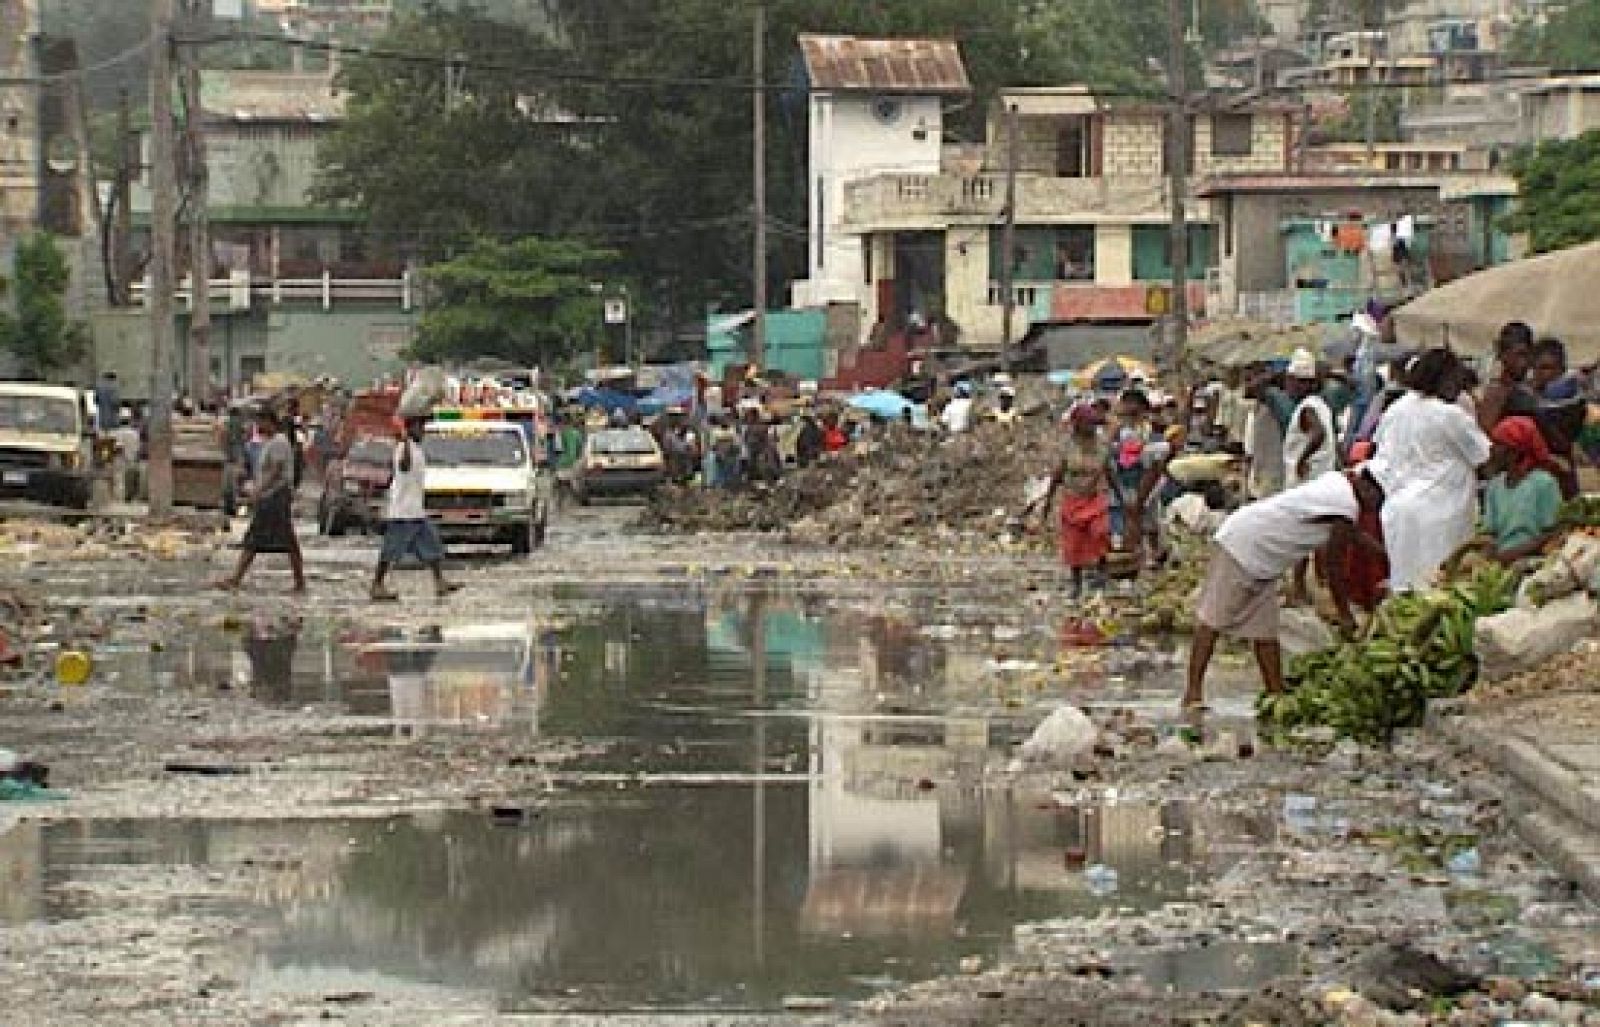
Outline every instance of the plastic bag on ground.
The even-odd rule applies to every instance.
[[[1517,592],[1516,606],[1524,608],[1535,608],[1584,589],[1600,575],[1600,538],[1586,535],[1574,535],[1569,537],[1562,549],[1545,561],[1542,567],[1523,581]]]
[[[1550,657],[1570,650],[1585,638],[1600,634],[1600,606],[1586,594],[1580,593],[1559,599],[1537,609],[1516,608],[1495,616],[1480,618],[1475,626],[1475,650],[1481,662],[1481,673],[1486,679],[1494,680],[1531,669]]]
[[[1074,706],[1061,706],[1050,714],[1021,746],[1021,754],[1024,759],[1033,762],[1065,766],[1078,756],[1091,750],[1098,737],[1098,730],[1088,716]]]
[[[1331,628],[1314,610],[1302,608],[1286,608],[1280,612],[1279,641],[1286,656],[1294,656],[1323,651],[1334,647],[1338,641]]]

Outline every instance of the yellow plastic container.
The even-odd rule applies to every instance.
[[[60,653],[57,657],[55,665],[55,673],[58,683],[64,686],[80,686],[87,682],[93,671],[93,663],[91,658],[86,652],[68,650]]]

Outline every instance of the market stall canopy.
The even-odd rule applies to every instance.
[[[1072,384],[1082,388],[1095,388],[1103,390],[1114,390],[1133,380],[1154,381],[1156,372],[1149,365],[1131,356],[1119,355],[1096,361],[1079,370],[1072,379]]]
[[[1600,359],[1600,241],[1514,262],[1472,274],[1431,291],[1395,311],[1394,324],[1402,345],[1421,348],[1445,345],[1468,356],[1491,353],[1497,333],[1507,321],[1523,321],[1530,325],[1538,337],[1551,336],[1564,341],[1573,364],[1588,364]]]
[[[1204,362],[1223,367],[1235,367],[1287,358],[1297,349],[1305,349],[1319,356],[1325,355],[1327,330],[1324,325],[1278,325],[1255,321],[1225,320],[1210,323],[1193,330],[1188,341],[1188,352],[1191,362]]]

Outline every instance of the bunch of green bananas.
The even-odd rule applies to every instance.
[[[1394,596],[1379,606],[1365,637],[1323,652],[1307,654],[1290,660],[1285,672],[1290,691],[1284,696],[1263,696],[1258,703],[1258,719],[1269,737],[1283,737],[1295,728],[1322,725],[1365,743],[1388,743],[1396,729],[1420,724],[1429,699],[1459,695],[1472,685],[1477,673],[1473,634],[1477,618],[1500,612],[1510,607],[1516,587],[1516,575],[1495,563],[1475,569],[1471,577],[1434,592]]]
[[[1600,527],[1600,495],[1585,495],[1573,499],[1563,504],[1560,510],[1560,524],[1570,527]]]

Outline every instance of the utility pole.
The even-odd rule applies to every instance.
[[[1005,143],[1006,151],[1005,174],[1004,221],[1002,234],[1001,277],[1002,307],[1001,355],[1002,369],[1009,373],[1012,365],[1012,342],[1015,314],[1015,274],[1018,150],[1018,107],[1011,103],[1005,111]]]
[[[1181,367],[1186,354],[1189,312],[1187,288],[1188,282],[1188,233],[1186,203],[1190,158],[1190,144],[1183,0],[1168,0],[1168,74],[1172,99],[1168,126],[1169,144],[1167,148],[1171,218],[1170,236],[1171,294],[1170,309],[1173,357]]]
[[[173,353],[176,335],[173,314],[175,242],[177,197],[175,129],[172,106],[173,72],[172,36],[174,0],[151,0],[153,40],[149,79],[152,138],[151,162],[152,200],[150,275],[147,296],[151,321],[151,367],[148,430],[149,477],[149,509],[152,520],[169,518],[173,501],[172,444]]]
[[[189,389],[198,404],[209,402],[211,390],[210,350],[211,318],[210,301],[211,253],[208,207],[209,182],[204,131],[204,119],[199,47],[185,46],[180,54],[184,103],[185,150],[189,172],[189,243],[191,292],[189,343]],[[203,39],[208,23],[207,8],[210,0],[186,0],[185,35]]]
[[[1367,80],[1364,97],[1364,133],[1367,171],[1374,170],[1376,139],[1376,114],[1378,99],[1381,94],[1378,87],[1376,71],[1378,62],[1378,33],[1382,31],[1385,18],[1383,0],[1368,0],[1368,15],[1369,27],[1366,42],[1369,51]]]
[[[766,151],[765,64],[766,9],[764,0],[757,0],[753,26],[753,160],[754,206],[753,279],[754,317],[752,322],[750,363],[761,367],[766,362],[766,313],[768,302]]]

